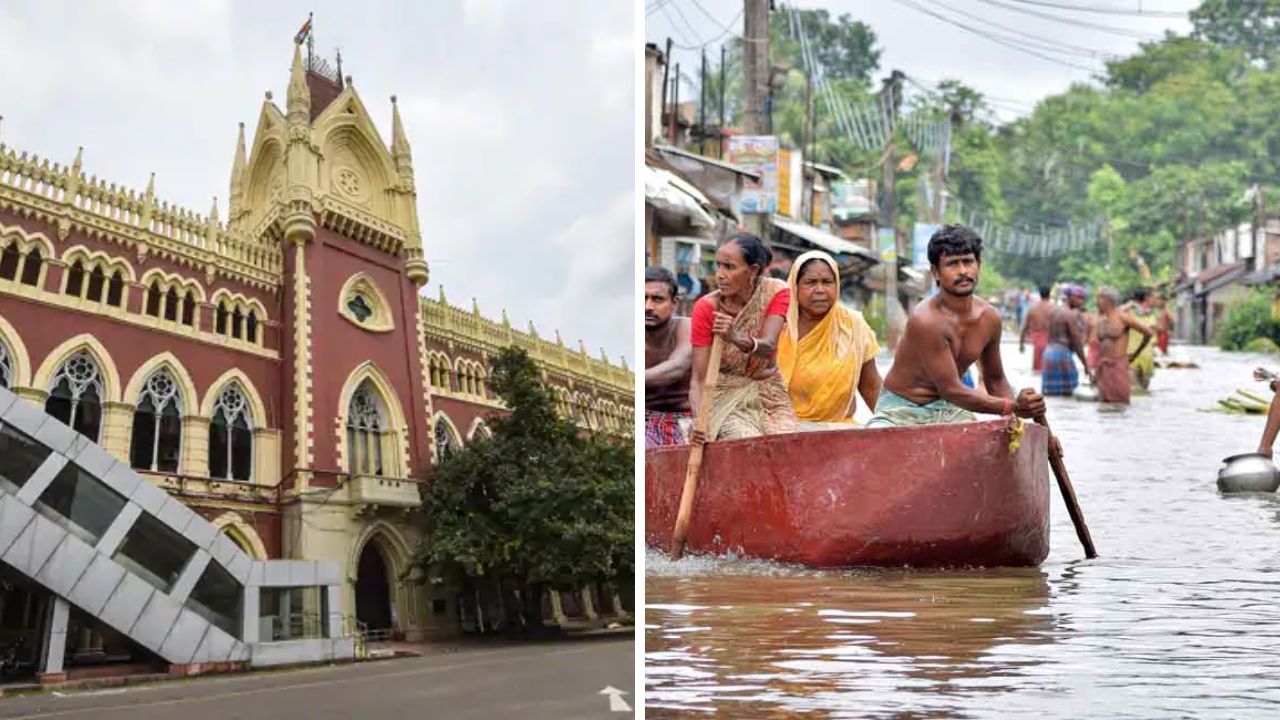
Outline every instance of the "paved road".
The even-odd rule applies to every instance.
[[[628,705],[634,697],[634,641],[629,637],[499,646],[465,646],[454,652],[352,665],[204,678],[58,696],[46,695],[0,699],[0,718],[54,718],[74,720],[148,720],[274,720],[307,719],[414,720],[418,718],[479,719],[518,718],[522,720],[631,717],[631,713],[610,713],[608,697],[598,694],[607,684],[626,691]]]

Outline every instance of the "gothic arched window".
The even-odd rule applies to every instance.
[[[22,269],[20,283],[35,287],[39,285],[40,275],[43,259],[40,250],[36,247],[32,247],[27,254]]]
[[[103,395],[102,374],[97,363],[88,352],[82,350],[71,357],[62,365],[53,377],[49,396],[46,403],[46,412],[95,442],[99,440],[102,413],[101,400]]]
[[[209,471],[212,478],[248,481],[251,475],[253,448],[253,430],[247,402],[243,393],[234,383],[222,389],[214,408],[210,429],[209,456]]]
[[[216,312],[215,325],[215,332],[220,335],[226,334],[228,316],[225,303],[219,302]]]
[[[103,298],[103,293],[106,281],[106,277],[101,266],[95,266],[90,273],[87,291],[86,295],[87,299],[93,302],[100,302]]]
[[[176,322],[178,317],[178,302],[179,296],[174,288],[170,287],[165,294],[164,309],[164,319],[171,322]]]
[[[134,416],[130,458],[132,467],[137,469],[167,472],[178,472],[181,447],[181,426],[182,406],[176,383],[169,371],[162,369],[153,374],[147,381],[139,396]]]
[[[352,396],[348,409],[347,423],[348,471],[353,474],[383,475],[382,433],[384,429],[379,401],[367,380],[360,385]]]
[[[182,323],[185,325],[194,327],[194,315],[196,303],[196,299],[192,291],[188,290],[183,298]]]
[[[66,294],[72,296],[79,297],[83,288],[84,278],[84,270],[81,262],[77,260],[72,265],[68,273],[66,285]]]
[[[158,281],[153,281],[148,291],[145,312],[148,316],[160,317],[162,297],[160,286]]]
[[[0,279],[9,280],[17,280],[18,266],[21,259],[17,241],[12,241],[0,254]]]
[[[442,417],[436,419],[434,434],[437,461],[442,461],[448,458],[457,448],[457,442],[446,421]]]
[[[0,342],[0,388],[12,389],[14,380],[12,362],[7,349],[4,343]]]
[[[121,271],[117,270],[112,276],[108,286],[107,299],[107,304],[113,307],[122,307],[123,303],[123,292],[124,288],[123,275]]]

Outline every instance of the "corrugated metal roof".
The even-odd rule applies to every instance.
[[[779,215],[773,215],[771,219],[772,225],[790,234],[822,249],[834,254],[855,255],[878,264],[879,259],[875,253],[856,244],[815,227],[791,220]]]

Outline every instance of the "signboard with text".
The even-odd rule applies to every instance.
[[[778,212],[778,183],[779,144],[776,136],[733,136],[727,139],[727,161],[734,165],[760,173],[762,177],[761,181],[744,180],[739,209],[743,213],[771,214]]]

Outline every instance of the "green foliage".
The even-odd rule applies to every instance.
[[[1280,0],[1205,0],[1190,14],[1195,36],[1224,47],[1241,49],[1252,60],[1272,61],[1280,38]]]
[[[976,290],[977,295],[984,298],[988,298],[997,295],[1011,286],[1008,280],[1001,275],[995,267],[988,266],[985,262],[981,269]]]
[[[824,68],[828,78],[836,80],[853,80],[864,84],[879,66],[880,50],[875,47],[876,37],[871,27],[847,14],[833,18],[827,10],[799,10],[799,19],[803,24],[810,47],[817,63]],[[780,61],[792,68],[805,68],[801,56],[800,43],[792,38],[790,11],[772,13],[770,39],[774,61]]]
[[[428,522],[416,559],[419,565],[460,566],[470,574],[514,581],[522,586],[545,584],[566,588],[590,581],[631,577],[634,572],[634,454],[629,443],[585,435],[556,413],[552,392],[540,379],[537,367],[521,348],[507,348],[492,363],[490,385],[511,411],[507,416],[488,419],[492,437],[478,437],[440,462],[422,494]]]
[[[1263,338],[1274,343],[1280,341],[1280,324],[1272,316],[1272,297],[1270,292],[1262,289],[1254,289],[1245,300],[1233,306],[1229,309],[1218,330],[1217,345],[1226,350],[1240,350],[1248,348],[1256,339]]]

